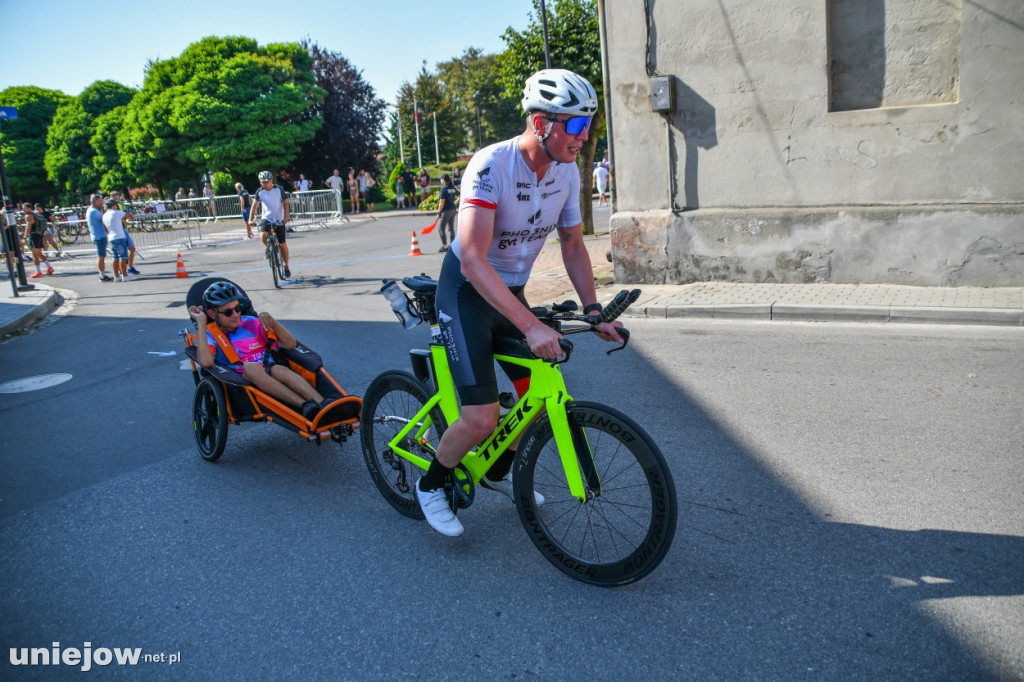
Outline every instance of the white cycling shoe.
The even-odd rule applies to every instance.
[[[489,480],[486,475],[481,480],[481,486],[488,489],[500,492],[514,502],[515,500],[513,493],[513,484],[507,477],[496,481]],[[545,498],[538,492],[534,490],[535,505],[540,506],[544,504]]]
[[[461,523],[448,505],[443,488],[436,489],[428,492],[421,490],[420,486],[421,478],[415,486],[417,498],[426,520],[433,529],[442,534],[451,537],[459,536],[465,531]]]

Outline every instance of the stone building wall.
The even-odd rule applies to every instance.
[[[612,240],[616,276],[621,282],[680,283],[702,280],[876,282],[929,285],[1024,285],[1024,4],[1018,0],[775,0],[758,4],[743,0],[647,0],[617,0],[604,0],[605,43],[616,193]],[[673,113],[652,112],[652,77],[670,76],[674,82]]]

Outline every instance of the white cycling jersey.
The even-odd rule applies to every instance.
[[[484,148],[473,156],[463,176],[460,208],[471,205],[495,210],[493,238],[487,254],[488,260],[508,286],[522,286],[527,282],[534,263],[548,235],[557,228],[571,227],[581,224],[582,220],[579,204],[580,180],[576,164],[553,163],[539,183],[534,172],[528,167],[518,147],[519,137]],[[461,259],[459,243],[457,238],[452,245],[452,252]]]
[[[276,184],[269,190],[261,188],[255,194],[260,203],[262,219],[272,222],[279,223],[284,220],[284,203],[288,201],[282,188]]]

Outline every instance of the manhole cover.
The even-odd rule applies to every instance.
[[[46,374],[15,380],[0,384],[0,393],[18,393],[34,391],[58,385],[72,379],[72,375],[65,373],[56,373],[54,374]]]

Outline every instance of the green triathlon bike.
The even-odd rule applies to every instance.
[[[528,368],[531,373],[528,391],[516,402],[509,392],[500,396],[504,412],[494,432],[469,453],[455,469],[445,491],[454,512],[472,505],[477,484],[507,447],[521,435],[512,470],[513,493],[520,520],[536,547],[555,567],[575,579],[598,586],[618,586],[637,581],[655,569],[669,551],[676,527],[677,503],[672,475],[657,445],[633,419],[610,407],[571,398],[559,367],[572,357],[573,344],[562,338],[563,359],[553,362],[535,357],[523,341],[508,339],[496,343],[495,360]],[[444,345],[433,341],[428,348],[410,350],[413,372],[387,371],[375,378],[364,394],[361,422],[361,438],[365,461],[376,487],[396,510],[411,518],[424,519],[415,494],[416,480],[429,466],[446,426],[459,418],[459,406]],[[422,275],[402,280],[412,292],[412,299],[388,279],[382,289],[405,326],[427,320],[437,341],[438,328],[434,302],[437,282]],[[534,315],[564,335],[591,330],[598,321],[612,321],[637,299],[639,290],[621,292],[599,317],[574,314],[576,302],[568,301],[551,309],[533,308]],[[608,354],[626,347],[629,331],[618,329],[625,342]],[[587,323],[579,328],[561,329],[564,322]],[[545,501],[538,507],[533,491],[541,492]]]

